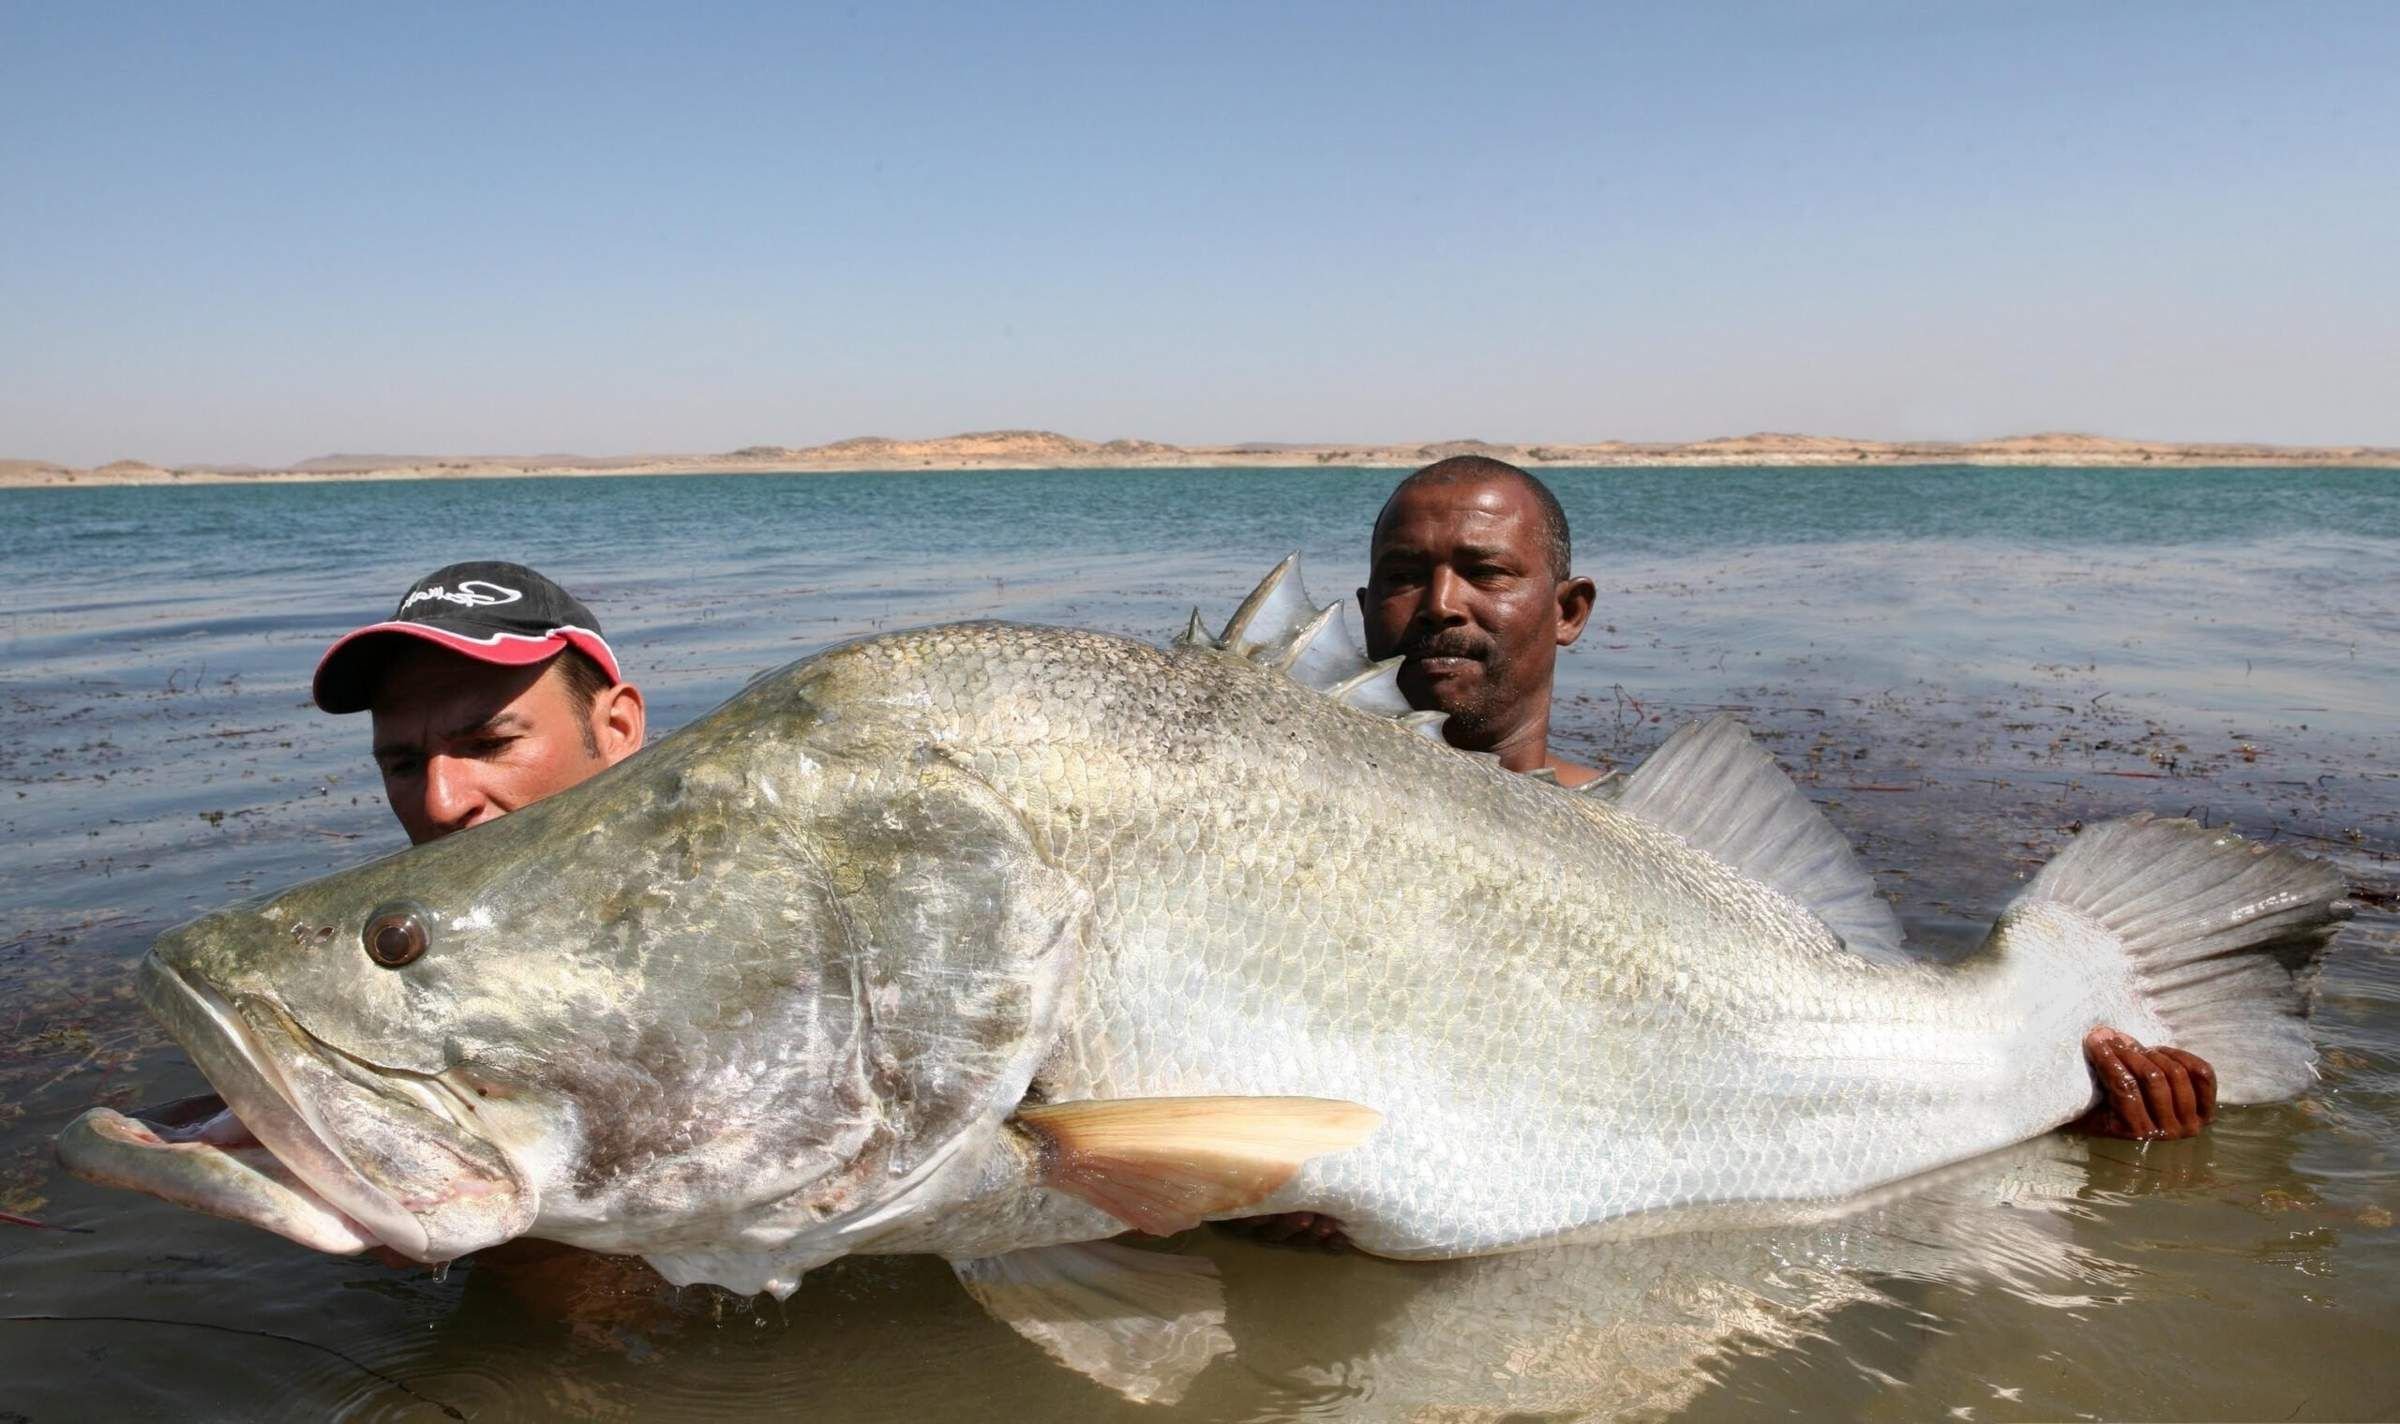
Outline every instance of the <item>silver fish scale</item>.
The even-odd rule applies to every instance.
[[[1061,1037],[1038,1080],[1050,1100],[1202,1094],[1293,1094],[1358,1100],[1387,1115],[1362,1147],[1313,1162],[1263,1209],[1305,1206],[1334,1213],[1364,1248],[1396,1257],[1468,1255],[1564,1237],[1636,1213],[1711,1202],[1833,1198],[2040,1131],[2078,1109],[2074,1036],[2048,1022],[2021,955],[1966,974],[1862,960],[1796,902],[1646,823],[1451,750],[1222,651],[1152,647],[1099,634],[973,623],[894,635],[838,649],[796,671],[797,690],[829,714],[814,736],[896,756],[929,745],[967,765],[1020,811],[1046,855],[1093,894],[1095,918]]]

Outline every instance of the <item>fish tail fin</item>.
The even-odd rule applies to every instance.
[[[2305,1025],[2318,959],[2352,910],[2341,873],[2322,861],[2185,819],[2158,819],[2146,814],[2086,829],[2041,871],[2003,916],[1993,938],[2037,918],[2073,942],[2088,944],[2095,930],[2110,942],[2101,952],[2124,963],[2123,995],[2102,992],[2097,1005],[2101,1015],[2153,1020],[2164,1031],[2158,1040],[2199,1054],[2217,1070],[2221,1101],[2268,1102],[2303,1093],[2315,1078],[2315,1052]]]

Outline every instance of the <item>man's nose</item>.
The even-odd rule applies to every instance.
[[[484,819],[489,806],[472,761],[437,755],[427,759],[425,770],[425,814],[428,820],[446,830],[461,829]]]
[[[1419,621],[1436,626],[1456,626],[1468,621],[1464,601],[1465,584],[1456,572],[1446,567],[1436,567],[1428,577],[1417,615]]]

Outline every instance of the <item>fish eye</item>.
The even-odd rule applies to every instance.
[[[367,954],[378,964],[387,968],[400,968],[414,961],[424,953],[430,941],[422,918],[412,910],[404,908],[386,908],[372,915],[362,932],[362,941]]]

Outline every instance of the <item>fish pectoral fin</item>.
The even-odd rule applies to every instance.
[[[1381,1122],[1381,1113],[1353,1102],[1321,1098],[1224,1096],[1075,1101],[1020,1109],[1012,1121],[1036,1144],[1037,1184],[1074,1195],[1138,1230],[1161,1236],[1192,1228],[1211,1216],[1255,1205],[1283,1186],[1309,1158],[1355,1146]]]
[[[1207,1364],[1233,1348],[1226,1326],[1223,1290],[1213,1263],[1199,1258],[1096,1242],[1038,1248],[953,1263],[960,1281],[982,1306],[1067,1366],[1137,1403],[1175,1403]]]

